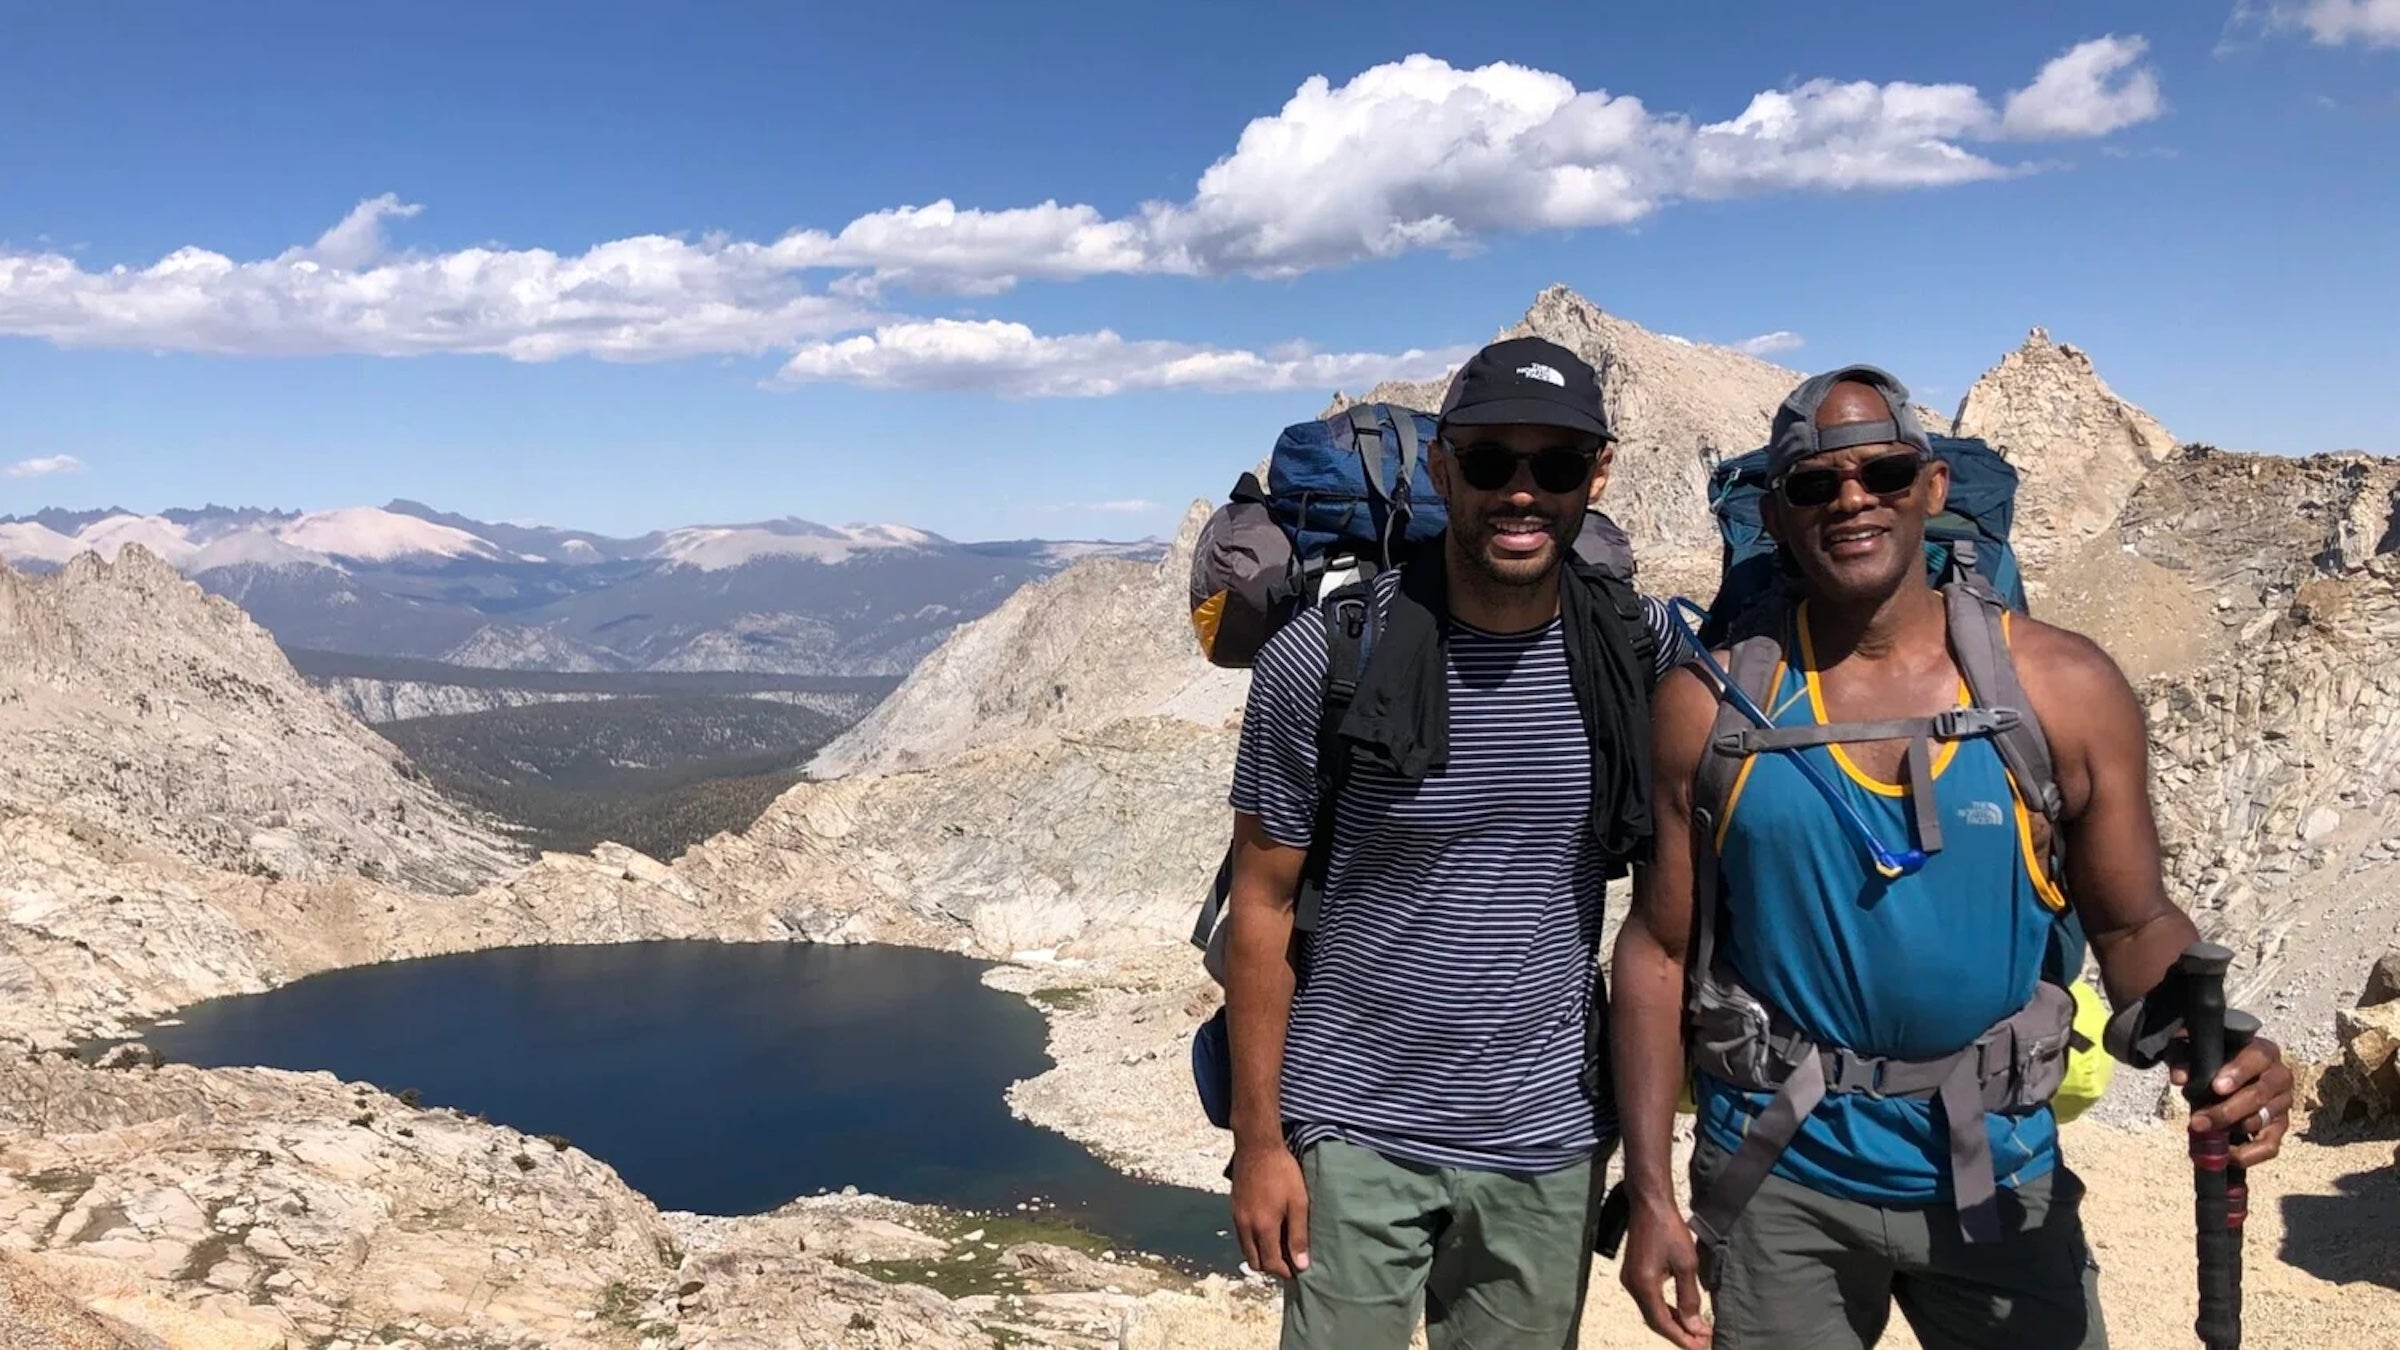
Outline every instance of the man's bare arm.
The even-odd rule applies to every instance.
[[[1610,1027],[1618,1106],[1629,1175],[1637,1194],[1654,1193],[1672,1206],[1671,1132],[1673,1116],[1684,1078],[1682,1019],[1685,957],[1691,931],[1695,862],[1691,807],[1692,783],[1715,711],[1715,697],[1700,676],[1687,667],[1670,673],[1654,695],[1652,774],[1655,835],[1653,862],[1635,870],[1630,914],[1619,932],[1613,957]]]
[[[1296,897],[1306,851],[1277,843],[1266,836],[1256,815],[1236,813],[1233,864],[1228,899],[1226,959],[1228,1030],[1233,1062],[1233,1128],[1238,1148],[1281,1144],[1279,1082],[1286,1028],[1297,980],[1292,957]]]
[[[2064,803],[2065,890],[2086,931],[2113,1005],[2121,1007],[2153,990],[2200,933],[2192,921],[2166,894],[2150,780],[2147,727],[2139,701],[2116,663],[2088,638],[2046,625],[2019,620],[2014,633],[2018,672],[2050,743]],[[2262,1036],[2229,1064],[2215,1086],[2227,1099],[2194,1117],[2193,1129],[2246,1125],[2256,1137],[2236,1149],[2236,1160],[2249,1167],[2275,1157],[2288,1124],[2294,1083],[2275,1043]],[[2264,1107],[2272,1118],[2262,1130],[2255,1116]]]
[[[1230,1171],[1235,1232],[1246,1261],[1256,1270],[1290,1280],[1308,1265],[1308,1201],[1303,1174],[1283,1139],[1279,1087],[1287,1024],[1296,986],[1293,947],[1296,895],[1307,851],[1270,840],[1255,815],[1237,812],[1228,900],[1226,959],[1228,1035],[1232,1066],[1232,1122],[1236,1145]]]
[[[1685,1077],[1682,1013],[1685,987],[1684,964],[1692,926],[1696,850],[1712,843],[1697,839],[1692,818],[1691,787],[1716,711],[1716,694],[1689,666],[1669,673],[1653,695],[1653,774],[1654,860],[1635,872],[1631,913],[1620,930],[1613,958],[1610,1021],[1613,1072],[1633,1207],[1622,1279],[1653,1331],[1682,1347],[1698,1347],[1708,1342],[1701,1307],[1696,1247],[1676,1202],[1671,1156],[1674,1113]],[[1663,1291],[1670,1278],[1677,1288],[1672,1303]]]
[[[2112,1001],[2121,1005],[2153,988],[2199,934],[2187,915],[2171,903],[2165,891],[2157,826],[2150,794],[2147,732],[2139,702],[2115,662],[2088,638],[2051,626],[2020,620],[2013,624],[2017,669],[2050,743],[2064,804],[2066,875],[2060,879],[2084,926]]]

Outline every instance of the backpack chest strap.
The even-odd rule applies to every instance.
[[[1993,1241],[2001,1237],[1986,1113],[2029,1111],[2052,1098],[2065,1074],[2074,1013],[2073,997],[2062,987],[2040,982],[2031,1001],[1954,1053],[1915,1061],[1818,1046],[1771,1014],[1765,1004],[1721,969],[1700,978],[1708,988],[1698,1002],[1694,1027],[1694,1067],[1738,1089],[1774,1094],[1722,1171],[1695,1201],[1691,1225],[1703,1241],[1719,1244],[1805,1122],[1827,1095],[1847,1094],[1936,1100],[1947,1131],[1953,1200],[1967,1242]]]
[[[2021,717],[2014,708],[1956,707],[1930,716],[1851,723],[1805,724],[1771,727],[1737,726],[1718,731],[1711,741],[1716,753],[1738,757],[1831,744],[1906,739],[1908,774],[1907,795],[1918,848],[1929,855],[1942,851],[1943,834],[1935,798],[1929,741],[2003,736],[2018,725]]]
[[[1803,724],[1765,728],[1741,724],[1714,734],[1711,745],[1718,753],[1744,757],[1757,753],[1844,743],[1902,739],[1957,740],[1996,735],[2015,727],[2021,718],[2014,708],[1957,707],[1928,716],[1849,723]]]

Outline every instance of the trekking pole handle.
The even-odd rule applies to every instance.
[[[2198,1308],[2194,1331],[2207,1350],[2236,1350],[2240,1342],[2240,1236],[2231,1195],[2231,1131],[2222,1127],[2190,1135],[2189,1153],[2194,1167]],[[2192,1110],[2202,1110],[2218,1101],[2213,1082],[2227,1060],[2227,1013],[2223,980],[2233,954],[2219,944],[2195,942],[2177,961],[2186,983],[2184,1017],[2188,1051],[2187,1077],[2182,1093]]]

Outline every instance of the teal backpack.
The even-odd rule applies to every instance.
[[[1951,468],[1945,511],[1928,523],[1924,549],[1929,580],[1937,589],[1971,567],[2011,611],[2030,614],[2021,568],[2010,539],[2019,477],[2013,465],[1983,439],[1932,436],[1931,451]],[[1768,450],[1761,448],[1717,464],[1709,476],[1709,501],[1722,543],[1720,585],[1697,635],[1708,651],[1722,649],[1746,611],[1788,587],[1791,577],[1778,545],[1765,531],[1759,507],[1768,487]],[[2084,968],[2088,944],[2080,920],[2070,910],[2055,927],[2046,960],[2046,976],[2062,983],[2072,982]],[[2041,782],[2028,782],[2025,789],[2038,795],[2046,789]],[[2047,773],[2029,769],[2022,777],[2045,778]]]
[[[1938,587],[1956,554],[1964,552],[2009,607],[2020,613],[2028,612],[2022,573],[2010,541],[2018,476],[2013,466],[1982,439],[1931,437],[1934,455],[1949,464],[1951,475],[1946,511],[1928,523],[1925,548],[1929,575]],[[1788,576],[1776,543],[1764,530],[1759,506],[1768,488],[1768,451],[1762,448],[1718,464],[1709,477],[1709,499],[1723,549],[1720,586],[1699,636],[1713,648],[1720,647],[1735,620],[1759,598],[1784,585]]]

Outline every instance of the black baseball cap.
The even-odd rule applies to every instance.
[[[1605,442],[1617,440],[1607,423],[1598,376],[1590,365],[1563,346],[1534,336],[1491,343],[1467,361],[1452,379],[1438,418],[1442,428],[1523,424],[1562,427],[1597,435]]]

